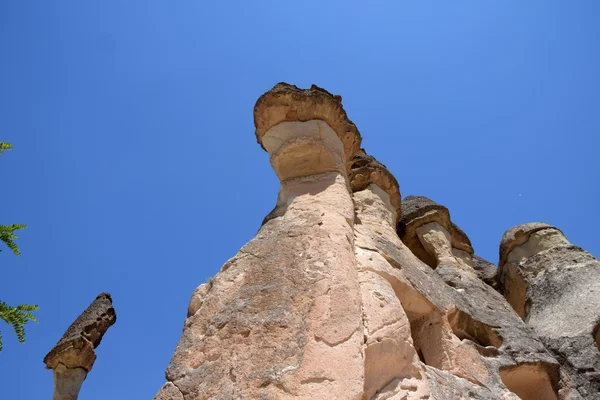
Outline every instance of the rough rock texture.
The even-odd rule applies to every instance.
[[[360,137],[350,121],[341,120],[345,115],[337,99],[322,90],[301,91],[288,85],[277,85],[273,92],[262,96],[256,106],[257,136],[269,154],[271,163],[282,183],[273,217],[265,222],[256,236],[225,264],[211,285],[198,288],[191,301],[183,334],[167,372],[167,378],[185,399],[280,399],[291,398],[330,399],[333,392],[338,398],[361,399],[363,378],[361,302],[353,243],[354,209],[346,172],[346,144],[360,143]],[[166,393],[172,386],[161,388],[157,398],[171,398]],[[281,108],[286,118],[277,120]],[[345,128],[336,132],[331,126]]]
[[[158,391],[155,400],[246,399],[325,399],[382,400],[503,399],[550,400],[571,398],[562,390],[568,376],[559,353],[548,351],[536,330],[521,319],[498,289],[503,290],[494,265],[475,255],[469,237],[451,220],[448,209],[424,197],[409,196],[401,202],[399,184],[385,166],[360,148],[361,137],[341,106],[341,98],[315,86],[305,90],[281,82],[258,99],[254,112],[257,140],[268,153],[270,162],[281,183],[275,208],[264,220],[258,234],[224,265],[212,283],[200,285],[192,294],[182,335],[166,373],[167,382]],[[598,320],[587,337],[597,351],[600,330]],[[509,243],[507,249],[525,254]],[[511,237],[521,237],[515,230]]]
[[[511,228],[503,236],[500,248],[500,266],[497,274],[501,290],[515,310],[536,332],[561,365],[560,393],[563,398],[600,399],[600,347],[598,343],[598,335],[600,316],[600,262],[591,255],[568,241],[560,230],[543,223],[530,223]]]
[[[559,364],[546,350],[531,328],[521,321],[502,296],[479,278],[474,266],[489,262],[477,257],[475,262],[469,239],[450,219],[450,214],[446,208],[424,197],[408,196],[402,203],[403,214],[398,227],[400,235],[415,255],[428,252],[423,261],[428,262],[432,282],[424,292],[431,300],[433,291],[445,294],[445,307],[455,310],[447,317],[453,332],[457,337],[478,349],[488,368],[489,381],[493,381],[497,388],[503,384],[511,391],[525,399],[537,399],[556,398]],[[537,391],[527,394],[527,388],[535,382]]]
[[[498,290],[497,271],[497,267],[492,263],[476,255],[473,255],[472,260],[472,265],[478,278],[495,289]]]
[[[448,209],[423,196],[407,196],[402,202],[403,211],[398,224],[398,234],[404,243],[424,262],[434,268],[438,265],[434,256],[425,248],[417,230],[420,226],[435,222],[441,225],[450,235],[451,247],[472,256],[473,254],[471,243],[467,236],[460,228],[450,221],[450,217]]]
[[[361,138],[358,129],[348,118],[341,102],[342,98],[314,85],[309,90],[304,90],[292,85],[283,82],[276,85],[258,99],[254,109],[254,121],[256,128],[256,136],[259,143],[268,151],[264,144],[263,137],[273,126],[285,121],[295,121],[324,120],[336,132],[344,146],[344,151],[347,162],[360,149]]]
[[[367,155],[364,149],[361,149],[352,156],[349,174],[352,191],[356,192],[367,189],[370,184],[374,184],[386,192],[390,198],[390,201],[396,213],[394,222],[394,226],[401,214],[401,197],[398,183],[395,178],[384,165],[371,156]]]
[[[71,325],[59,341],[44,358],[45,367],[54,371],[54,400],[66,400],[77,399],[80,388],[86,376],[91,370],[96,359],[95,348],[99,345],[104,334],[116,321],[116,314],[112,304],[111,294],[101,293],[90,305]]]

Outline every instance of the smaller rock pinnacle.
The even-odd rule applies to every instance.
[[[92,369],[96,356],[94,349],[99,345],[104,334],[116,321],[116,314],[112,304],[111,294],[101,293],[90,305],[71,325],[59,341],[44,358],[45,367],[54,371],[54,400],[76,400],[81,386],[87,374]]]

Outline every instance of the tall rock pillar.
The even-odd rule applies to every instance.
[[[500,247],[500,260],[498,274],[501,290],[516,312],[536,331],[540,338],[561,364],[561,399],[600,399],[600,290],[600,262],[589,253],[569,242],[560,230],[543,223],[528,223],[511,228],[504,234]]]
[[[257,140],[269,154],[271,164],[281,182],[277,204],[255,237],[224,265],[211,284],[201,285],[192,296],[183,333],[166,373],[168,381],[157,394],[156,399],[332,399],[361,399],[363,390],[364,366],[362,356],[363,329],[361,315],[361,302],[353,244],[354,208],[347,173],[348,159],[360,146],[360,137],[356,128],[346,117],[340,98],[314,86],[308,91],[285,84],[279,84],[258,99],[254,112]]]
[[[359,282],[362,298],[362,318],[364,325],[364,362],[365,366],[364,389],[365,399],[394,398],[419,399],[431,396],[411,334],[410,320],[396,291],[400,287],[374,264],[393,270],[392,266],[377,252],[376,246],[372,241],[377,234],[387,238],[397,238],[395,228],[400,212],[401,199],[398,183],[385,166],[362,150],[353,156],[350,172],[350,177],[354,200],[356,217],[355,232],[355,245]]]

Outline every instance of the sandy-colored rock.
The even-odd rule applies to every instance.
[[[365,189],[372,184],[376,186],[388,194],[390,202],[395,211],[395,215],[393,221],[394,227],[401,215],[401,198],[399,184],[395,178],[384,165],[373,157],[366,154],[365,149],[361,149],[353,155],[349,172],[352,191],[357,192]]]
[[[454,295],[451,289],[427,266],[415,257],[403,244],[395,234],[394,219],[375,219],[373,215],[394,215],[395,211],[386,192],[372,183],[364,190],[354,193],[356,212],[355,239],[357,263],[361,276],[379,276],[378,291],[361,280],[361,289],[369,294],[362,298],[371,298],[380,303],[379,309],[363,299],[363,321],[378,320],[383,314],[381,309],[389,310],[391,305],[395,305],[394,314],[402,317],[388,318],[396,323],[388,323],[388,329],[379,331],[372,336],[365,322],[365,348],[367,357],[373,343],[392,343],[395,339],[395,346],[387,358],[397,363],[396,369],[378,363],[373,358],[365,357],[365,371],[379,369],[377,376],[385,375],[386,379],[369,381],[370,374],[365,374],[365,393],[369,399],[374,391],[378,393],[385,392],[388,399],[401,395],[410,398],[446,398],[442,391],[436,395],[434,388],[438,388],[437,375],[428,376],[428,368],[451,373],[455,377],[465,380],[463,397],[468,398],[469,391],[475,386],[489,384],[494,388],[492,373],[475,347],[463,341],[454,334],[450,322],[450,317],[455,311],[451,306]],[[422,279],[442,288],[441,293],[446,299],[428,299],[421,283]],[[486,394],[481,398],[493,398],[490,388],[478,391]],[[386,293],[396,295],[393,303],[381,288],[390,285]],[[379,245],[381,240],[388,240],[389,249]],[[499,389],[502,385],[497,376],[496,384]],[[421,273],[426,270],[430,273],[427,277]],[[382,381],[387,381],[385,386],[381,386]]]
[[[556,230],[557,228],[542,222],[533,222],[515,226],[507,230],[502,237],[499,250],[499,261],[498,268],[502,267],[506,261],[506,258],[511,252],[514,247],[519,246],[527,242],[531,234],[543,229],[552,229]]]
[[[163,386],[155,396],[153,400],[183,400],[183,395],[175,385],[171,382],[166,382]]]
[[[565,399],[570,398],[600,399],[600,356],[597,333],[600,319],[600,262],[590,254],[570,243],[560,230],[543,223],[530,223],[511,228],[503,236],[500,249],[500,264],[498,275],[500,289],[517,313],[534,329],[546,346],[561,364],[560,397]]]
[[[503,297],[479,279],[470,265],[472,250],[467,236],[454,224],[435,215],[436,208],[425,210],[426,217],[419,216],[421,224],[412,223],[403,213],[411,211],[411,207],[401,207],[401,223],[419,240],[419,228],[429,225],[429,229],[421,229],[421,236],[431,234],[433,243],[420,243],[423,250],[430,245],[431,257],[437,266],[436,252],[444,255],[439,259],[450,260],[461,274],[459,284],[446,282],[444,277],[418,259],[395,234],[395,215],[398,208],[391,203],[389,192],[372,183],[365,187],[363,182],[354,193],[356,217],[354,230],[357,264],[361,276],[379,276],[379,282],[387,281],[392,290],[383,291],[384,284],[380,283],[377,290],[365,283],[374,279],[361,280],[361,289],[370,295],[363,295],[363,321],[370,321],[385,316],[394,321],[403,321],[400,326],[389,324],[393,329],[375,335],[377,340],[392,342],[392,338],[402,338],[403,346],[398,345],[392,353],[406,355],[403,368],[397,367],[392,380],[371,398],[429,398],[433,399],[474,398],[517,398],[502,381],[501,368],[539,363],[541,372],[547,379],[550,391],[554,394],[558,365],[528,327],[515,314]],[[365,373],[365,394],[369,395],[381,384],[376,380],[368,380],[370,375]],[[388,299],[393,289],[403,311],[389,311],[394,303]],[[367,351],[372,341],[367,322],[365,322],[365,344]],[[379,374],[390,373],[394,368],[380,366]],[[365,298],[377,299],[380,303],[379,310]],[[452,246],[453,237],[445,227],[455,231],[454,241],[461,249]],[[418,357],[409,358],[411,344]],[[366,371],[371,370],[369,357],[365,357]],[[494,316],[489,312],[497,307]],[[476,296],[465,296],[467,291]],[[389,315],[407,315],[402,318]],[[441,268],[446,269],[447,265],[441,263]]]
[[[453,248],[451,242],[451,234],[441,225],[437,222],[430,222],[419,227],[416,230],[417,235],[425,251],[436,260],[436,269],[439,265],[451,263],[458,265],[461,265],[465,262],[462,262],[464,257],[456,257],[453,253]],[[470,270],[474,273],[474,271],[471,266]]]
[[[339,102],[321,90],[300,91],[301,102],[284,105],[297,111],[296,118],[287,117],[274,123],[282,101],[297,94],[283,93],[276,86],[275,93],[267,94],[260,99],[255,110],[259,137],[282,184],[273,217],[265,222],[256,236],[225,264],[211,286],[197,289],[192,297],[183,334],[167,371],[167,378],[185,399],[330,399],[333,393],[339,399],[361,399],[363,391],[364,369],[362,345],[361,295],[353,245],[354,210],[346,172],[345,134],[339,135],[330,125],[323,107],[339,107]],[[307,115],[313,106],[314,119]],[[337,109],[337,118],[345,113]]]
[[[155,400],[245,399],[436,400],[470,399],[555,400],[593,398],[591,382],[597,376],[591,351],[600,352],[600,320],[592,310],[576,310],[574,303],[596,306],[595,301],[584,302],[599,281],[590,266],[598,262],[585,252],[564,252],[573,248],[559,231],[542,223],[508,231],[503,240],[499,273],[495,265],[475,255],[469,237],[451,220],[449,210],[427,198],[410,196],[401,201],[398,182],[385,166],[360,148],[361,137],[341,106],[341,98],[313,85],[308,91],[281,82],[259,98],[254,109],[256,135],[279,179],[280,189],[274,210],[266,216],[257,235],[224,265],[211,283],[200,285],[191,296],[183,332]],[[564,276],[558,285],[542,278],[558,268]],[[544,299],[547,304],[537,309],[530,299]],[[581,317],[581,321],[567,328],[556,326]],[[567,318],[560,308],[566,304],[571,314]],[[572,284],[579,290],[574,292],[564,289]],[[538,330],[539,321],[551,321]],[[554,334],[570,335],[568,341]],[[560,316],[548,320],[550,312]]]
[[[116,321],[116,314],[112,304],[112,299],[109,293],[101,293],[90,305],[71,325],[59,341],[44,358],[45,367],[53,370],[54,378],[54,400],[73,400],[77,399],[81,386],[87,375],[91,370],[96,359],[95,348],[99,345],[104,334]]]
[[[345,157],[347,161],[359,150],[361,142],[361,136],[355,125],[349,120],[341,102],[341,96],[333,95],[325,90],[314,85],[309,89],[300,89],[296,86],[281,82],[276,85],[258,99],[254,109],[254,121],[256,129],[256,136],[259,143],[267,150],[263,137],[270,129],[284,121],[300,121],[321,120],[326,122],[336,133],[343,144]]]
[[[54,385],[53,394],[53,400],[77,400],[82,385],[87,375],[85,368],[70,368],[61,363],[59,363],[53,370]]]
[[[553,388],[553,383],[549,379],[549,375],[545,372],[543,367],[538,364],[521,364],[514,367],[510,367],[501,369],[500,373],[503,381],[511,391],[518,395],[521,399],[544,400],[553,400],[558,398]]]
[[[450,234],[450,238],[451,248],[465,252],[469,257],[473,255],[473,251],[470,240],[467,236],[458,226],[451,222],[448,209],[423,196],[407,196],[402,202],[402,214],[399,220],[397,231],[401,239],[413,252],[421,260],[433,268],[437,267],[438,263],[434,256],[425,248],[417,230],[424,225],[431,223],[437,223]]]
[[[465,251],[465,244],[470,242],[462,230],[450,220],[450,214],[444,207],[426,198],[410,196],[402,204],[403,214],[400,220],[404,226],[403,230],[405,242],[417,254],[428,253],[424,260],[433,260],[436,274],[441,278],[447,287],[453,288],[455,298],[449,301],[457,307],[449,316],[448,321],[454,335],[462,340],[474,343],[481,355],[485,357],[490,367],[490,357],[494,358],[492,374],[500,373],[499,380],[514,393],[520,392],[524,399],[536,398],[524,394],[517,382],[521,373],[526,376],[533,369],[540,378],[538,383],[546,389],[535,393],[551,393],[555,396],[558,389],[558,363],[546,350],[531,328],[522,322],[498,292],[479,278],[480,273],[476,269],[489,268],[490,263],[473,255],[472,249]],[[455,243],[461,243],[461,249],[455,248]],[[461,376],[457,369],[453,374]],[[472,373],[470,379],[477,379]],[[504,373],[510,370],[512,374]],[[432,298],[430,291],[427,295]]]

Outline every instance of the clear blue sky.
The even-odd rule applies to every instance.
[[[19,242],[23,257],[1,252],[0,300],[40,304],[39,323],[28,325],[26,345],[19,345],[9,327],[1,325],[6,347],[0,355],[1,399],[48,399],[52,390],[52,374],[41,361],[73,320],[102,290],[112,293],[118,318],[98,349],[98,359],[81,392],[81,399],[150,399],[164,382],[164,373],[180,335],[190,294],[255,234],[263,218],[274,206],[279,185],[265,154],[255,142],[252,111],[256,98],[281,80],[305,87],[314,83],[342,96],[345,108],[362,133],[364,147],[390,168],[400,183],[402,194],[425,195],[449,207],[454,220],[470,237],[478,254],[496,262],[500,236],[511,225],[540,220],[560,227],[571,241],[599,256],[600,168],[598,158],[600,119],[600,1],[428,1],[295,1],[14,1],[0,1],[0,140],[14,143],[14,149],[0,157],[2,192],[0,223],[28,223]]]

